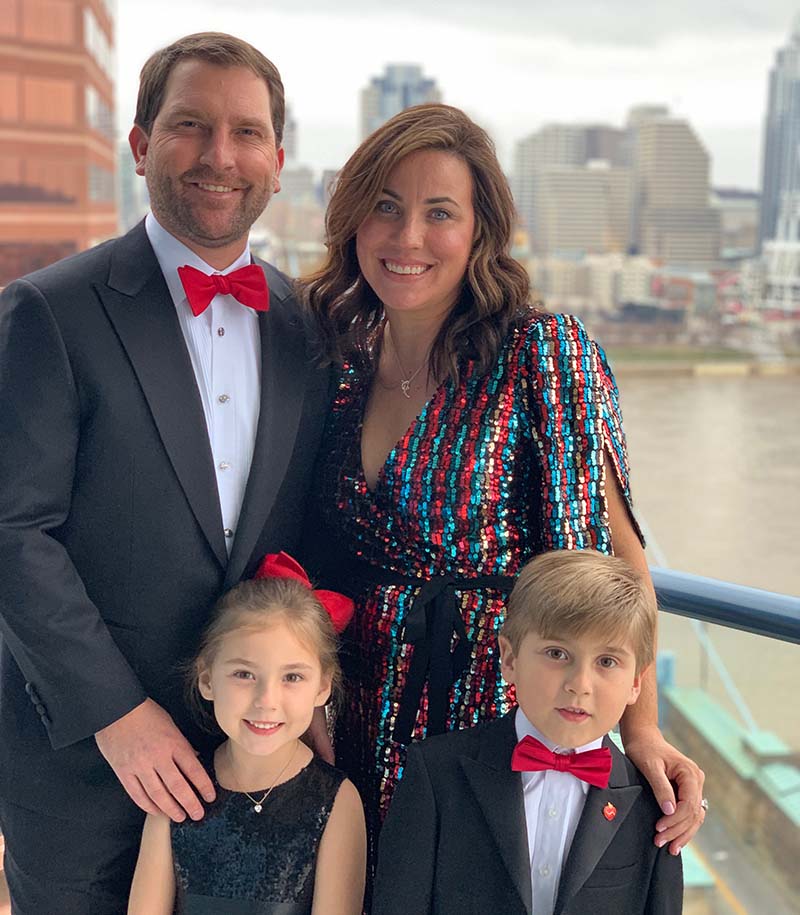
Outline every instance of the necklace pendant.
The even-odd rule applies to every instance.
[[[260,814],[263,808],[262,804],[260,803],[256,803],[253,808],[255,812]]]
[[[410,388],[411,383],[411,379],[406,380],[401,380],[400,385],[403,394],[407,399],[411,399]]]

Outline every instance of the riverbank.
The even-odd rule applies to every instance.
[[[755,359],[748,353],[719,347],[697,348],[682,346],[608,346],[605,351],[616,374],[637,375],[665,375],[689,377],[737,377],[758,376],[767,377],[800,375],[800,357],[794,355],[780,359]]]
[[[615,359],[609,355],[609,359],[616,375],[637,376],[635,375],[657,376],[662,375],[688,377],[739,377],[756,376],[765,377],[788,376],[800,376],[800,362],[795,361],[775,362],[728,362],[640,361]]]

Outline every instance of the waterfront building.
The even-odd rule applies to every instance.
[[[751,311],[759,310],[763,305],[766,282],[766,268],[764,258],[760,257],[745,260],[742,264],[739,276],[744,310]]]
[[[713,188],[711,195],[711,206],[720,213],[721,257],[729,261],[754,256],[758,248],[759,219],[760,209],[760,196],[757,192],[733,188]]]
[[[626,258],[624,254],[617,252],[609,254],[590,255],[585,259],[589,270],[588,283],[588,293],[590,300],[595,308],[606,315],[610,315],[615,312],[619,304],[622,272]]]
[[[28,272],[115,235],[118,230],[115,187],[116,157],[114,118],[114,21],[111,0],[21,0],[4,4],[0,24],[0,286]]]
[[[710,206],[710,156],[687,120],[663,114],[663,109],[648,113],[646,109],[636,109],[634,120],[629,122],[633,135],[633,191],[631,217],[631,244],[639,253],[677,265],[706,268],[715,266],[719,258],[720,244],[720,213]]]
[[[434,80],[425,76],[420,66],[413,64],[388,64],[382,76],[372,77],[368,85],[361,91],[360,106],[360,138],[364,139],[391,117],[409,107],[428,102],[438,102],[442,100],[441,92]]]
[[[652,294],[653,279],[660,268],[659,264],[646,257],[632,256],[619,251],[581,256],[558,254],[529,257],[526,263],[535,293],[544,300],[550,311],[573,310],[585,315],[596,313],[612,316],[620,312],[626,304],[633,303],[657,307],[658,303]]]
[[[650,258],[642,256],[630,256],[625,259],[621,269],[618,305],[622,305],[629,302],[636,302],[648,304],[655,304],[652,295],[652,282],[656,266]]]
[[[784,194],[780,216],[775,232],[775,238],[765,241],[763,246],[764,284],[763,298],[760,304],[762,309],[770,316],[800,317],[800,191]]]
[[[764,125],[762,156],[762,193],[759,238],[761,246],[765,241],[775,238],[783,195],[800,191],[800,82],[800,14],[798,14],[786,45],[777,51],[775,62],[769,74],[767,107]]]
[[[734,278],[738,281],[738,274],[678,267],[648,257],[626,255],[623,251],[582,256],[551,255],[530,258],[528,265],[534,287],[551,311],[570,311],[590,320],[600,317],[615,320],[623,318],[628,322],[665,322],[674,328],[694,318],[707,319],[720,313],[722,303],[742,298],[737,287],[727,292],[721,289]],[[627,334],[614,334],[622,340]]]

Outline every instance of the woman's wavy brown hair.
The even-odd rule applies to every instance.
[[[348,359],[368,368],[374,368],[384,315],[383,305],[362,276],[356,254],[356,231],[373,211],[393,168],[410,153],[426,150],[440,150],[461,158],[472,174],[475,235],[461,293],[433,344],[429,365],[430,376],[441,381],[448,375],[457,381],[461,356],[476,360],[481,371],[488,371],[512,322],[529,310],[529,278],[523,267],[509,255],[516,213],[510,188],[497,159],[494,145],[488,134],[459,109],[441,104],[425,104],[406,109],[379,128],[357,148],[338,176],[326,215],[327,259],[319,271],[301,280],[304,300],[319,325],[324,358],[340,363]]]

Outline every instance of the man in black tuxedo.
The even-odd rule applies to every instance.
[[[275,66],[247,43],[230,36],[208,33],[186,37],[153,55],[142,70],[136,120],[130,138],[137,171],[147,179],[153,213],[127,235],[11,283],[0,299],[0,815],[6,846],[5,868],[15,914],[124,913],[144,812],[161,810],[176,820],[203,815],[198,795],[211,800],[215,789],[194,754],[204,740],[184,712],[180,663],[190,656],[216,597],[252,571],[264,553],[294,549],[328,400],[328,372],[314,366],[301,316],[285,276],[249,256],[248,231],[279,185],[284,108],[283,87]],[[182,281],[188,276],[198,288],[188,297]]]
[[[656,620],[655,600],[649,588],[623,560],[590,551],[564,551],[542,555],[524,568],[509,601],[508,617],[499,640],[504,678],[516,688],[519,707],[501,719],[412,745],[380,839],[373,915],[672,915],[682,911],[682,872],[680,858],[669,853],[667,842],[655,846],[652,837],[661,810],[644,777],[605,735],[639,694],[642,671],[652,658]]]

